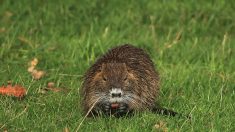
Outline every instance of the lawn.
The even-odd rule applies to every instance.
[[[7,85],[7,81],[21,85],[27,89],[27,95],[21,100],[6,96],[0,96],[0,131],[77,131],[142,131],[235,131],[235,33],[235,0],[219,0],[211,2],[202,0],[195,1],[191,0],[151,0],[147,1],[137,0],[116,1],[106,0],[95,1],[89,0],[74,1],[39,0],[35,1],[25,0],[0,0],[0,85]],[[100,117],[96,118],[87,118],[82,122],[84,116],[81,112],[79,91],[82,81],[82,76],[98,57],[104,53],[110,48],[125,43],[129,43],[144,49],[151,57],[161,77],[161,90],[159,103],[163,106],[185,114],[190,113],[191,119],[180,117],[171,117],[159,115],[149,112],[138,113],[134,116],[129,118]],[[31,74],[27,71],[28,63],[35,57],[39,60],[37,68],[46,72],[46,76],[38,80],[32,79]],[[48,82],[54,82],[56,87],[66,88],[69,92],[56,92],[50,91],[42,94],[41,89],[46,87]]]

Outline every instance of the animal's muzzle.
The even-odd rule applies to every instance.
[[[113,93],[111,94],[112,98],[117,97],[121,97],[121,93]]]
[[[110,92],[111,97],[113,98],[117,97],[121,97],[123,93],[121,89],[119,88],[112,88]]]

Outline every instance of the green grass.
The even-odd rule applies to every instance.
[[[9,79],[15,84],[20,84],[27,88],[27,96],[21,101],[10,97],[0,96],[0,131],[6,130],[11,131],[62,131],[67,127],[71,132],[76,130],[83,117],[79,103],[79,90],[82,81],[81,77],[92,63],[103,53],[112,47],[124,43],[131,43],[146,50],[151,56],[161,76],[161,87],[160,102],[164,107],[171,108],[182,113],[191,113],[192,119],[190,120],[183,118],[161,116],[148,112],[136,115],[130,118],[105,118],[85,119],[79,131],[161,131],[153,126],[162,121],[165,125],[162,129],[166,128],[170,131],[235,131],[235,38],[235,2],[231,0],[219,0],[212,2],[187,0],[179,1],[175,0],[155,1],[143,1],[139,0],[117,1],[104,0],[100,1],[84,0],[79,2],[75,1],[50,1],[42,0],[38,1],[22,0],[0,0],[0,85],[6,84]],[[47,71],[47,76],[35,82],[27,71],[28,62],[35,57],[39,59],[38,68]],[[39,89],[45,87],[49,81],[55,82],[56,86],[69,88],[70,92],[66,94],[50,92],[46,94],[39,94]],[[27,41],[21,41],[19,37],[23,38]]]

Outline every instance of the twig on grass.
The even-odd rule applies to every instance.
[[[24,110],[17,115],[13,118],[11,119],[0,127],[0,129],[4,128],[6,125],[7,123],[8,125],[9,121],[11,121],[19,117],[25,113],[27,111],[28,107],[29,106],[25,106]]]
[[[188,115],[190,117],[188,119],[184,121],[179,130],[180,131],[182,131],[182,129],[186,122],[189,121],[190,122],[191,121],[191,117],[192,113],[196,107],[195,105]]]
[[[91,107],[86,114],[80,123],[75,131],[75,132],[79,132],[78,131],[80,128],[85,119],[94,107],[96,103],[97,103],[100,98],[98,98]]]
[[[61,76],[65,76],[78,77],[82,77],[84,75],[79,75],[67,74],[63,74],[61,73],[57,75]]]
[[[6,126],[6,124],[3,124],[0,128],[0,130]]]
[[[9,120],[11,121],[19,117],[27,111],[28,107],[29,106],[25,106],[24,110],[16,116],[13,118]]]

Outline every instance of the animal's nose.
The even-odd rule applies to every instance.
[[[110,92],[111,97],[113,98],[117,97],[121,97],[122,95],[122,90],[119,88],[112,88]]]
[[[117,93],[112,93],[112,97],[114,98],[115,97],[121,97],[121,92]]]

